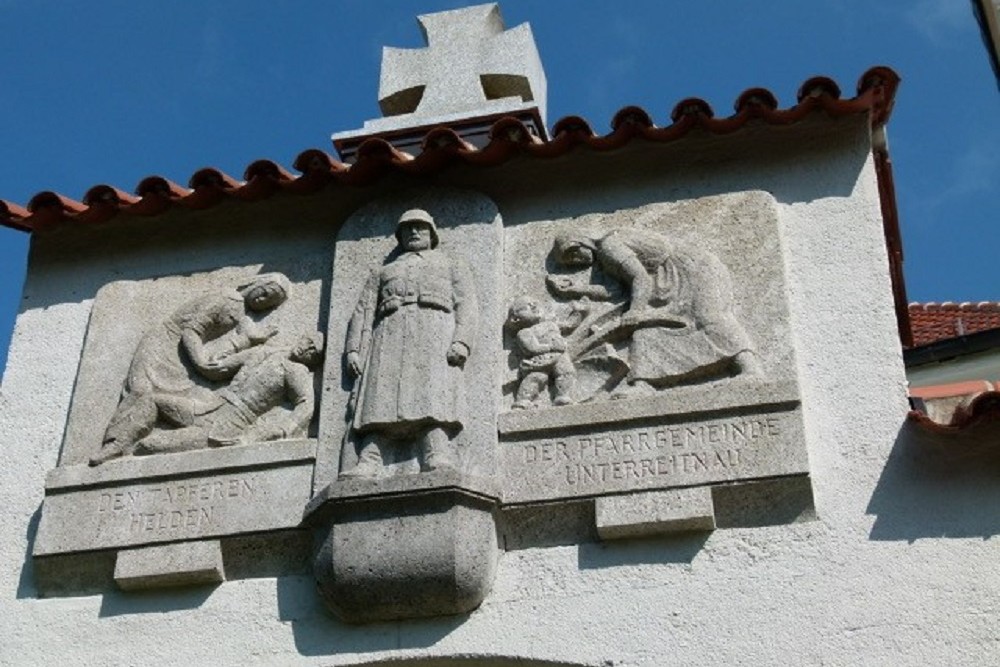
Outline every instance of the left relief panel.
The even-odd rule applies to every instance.
[[[138,281],[120,281],[104,285],[95,299],[58,466],[47,477],[41,520],[33,551],[35,559],[91,552],[115,552],[115,582],[125,589],[218,582],[226,578],[221,545],[229,538],[297,528],[310,495],[316,453],[317,369],[321,367],[325,343],[320,327],[321,281],[301,280],[297,272],[256,266]]]

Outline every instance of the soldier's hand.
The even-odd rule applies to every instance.
[[[469,355],[469,348],[463,343],[456,341],[451,343],[446,356],[448,363],[453,366],[463,367]]]
[[[360,357],[359,353],[355,351],[351,351],[346,354],[346,362],[348,371],[351,376],[355,378],[360,376],[362,372]]]

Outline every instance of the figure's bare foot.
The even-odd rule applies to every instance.
[[[88,463],[91,467],[95,467],[115,458],[121,457],[124,453],[124,447],[119,443],[115,441],[105,443],[97,454],[89,459]]]
[[[735,362],[741,374],[748,375],[763,375],[763,369],[757,356],[753,351],[746,350],[739,353],[735,358]]]
[[[512,410],[524,410],[528,409],[532,406],[532,402],[527,400],[517,400],[512,406]]]
[[[610,396],[614,400],[633,398],[652,395],[656,393],[655,388],[647,382],[640,380],[636,381],[620,384]]]
[[[209,435],[206,440],[209,447],[217,448],[233,446],[241,443],[241,437],[235,436]]]
[[[568,396],[563,395],[555,397],[553,404],[556,406],[561,406],[570,405],[574,403],[573,399]]]

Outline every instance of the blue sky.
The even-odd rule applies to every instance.
[[[168,3],[139,0],[0,0],[0,95],[0,198],[24,205],[39,190],[54,190],[78,200],[94,184],[107,183],[131,192],[143,177],[156,173],[183,184],[196,169],[212,165],[238,178],[254,159],[269,158],[289,168],[297,153],[312,146],[332,152],[330,133],[357,128],[376,115],[381,46],[422,46],[414,16],[476,3],[437,0],[302,0],[293,4],[253,0]],[[859,76],[872,65],[889,65],[903,77],[889,131],[903,235],[907,284],[911,301],[1000,301],[995,277],[1000,205],[1000,95],[967,0],[772,0],[760,3],[712,0],[697,3],[642,0],[620,3],[567,0],[505,0],[500,7],[508,26],[530,21],[548,77],[549,126],[565,115],[584,116],[598,133],[607,131],[614,112],[626,105],[639,104],[664,126],[675,103],[690,95],[708,100],[719,116],[729,115],[740,91],[760,85],[774,92],[783,108],[793,104],[798,86],[813,74],[831,76],[850,97]],[[29,237],[0,227],[0,364],[2,368],[20,298]]]

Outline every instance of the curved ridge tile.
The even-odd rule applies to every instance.
[[[29,202],[27,208],[31,213],[36,214],[40,211],[46,209],[57,209],[66,214],[73,214],[81,212],[87,208],[85,204],[52,191],[42,191],[33,196]]]
[[[908,414],[909,420],[930,431],[942,434],[956,435],[987,423],[1000,422],[1000,391],[987,391],[978,395],[967,405],[956,408],[949,422],[945,424],[937,422],[921,411],[913,410]]]
[[[243,177],[248,184],[255,180],[268,180],[276,183],[280,183],[292,181],[295,177],[288,171],[273,161],[265,159],[253,161],[245,170]]]
[[[198,170],[189,178],[189,187],[196,191],[202,188],[211,188],[225,191],[237,189],[243,184],[222,171],[212,167],[207,167]]]
[[[358,148],[357,153],[357,163],[368,160],[377,160],[385,162],[393,162],[402,163],[411,161],[414,159],[412,155],[396,148],[390,143],[384,139],[377,137],[371,137],[362,142]]]
[[[540,145],[544,143],[541,139],[534,135],[523,122],[513,117],[504,117],[494,123],[491,127],[489,135],[491,143],[496,142],[505,142],[511,144],[523,146],[534,145]]]
[[[412,162],[413,156],[397,149],[384,139],[376,137],[371,137],[362,142],[358,148],[356,155],[356,162],[345,170],[336,174],[337,179],[342,182],[353,185],[369,185],[393,169]]]
[[[187,196],[192,191],[187,188],[165,178],[160,176],[153,175],[142,179],[136,187],[135,191],[137,195],[144,198],[148,196],[158,196],[168,200],[175,201]]]
[[[552,130],[553,137],[557,138],[562,135],[566,134],[570,134],[586,138],[596,136],[589,123],[582,117],[573,115],[564,117],[555,123]]]
[[[764,88],[758,87],[754,87],[746,90],[739,95],[734,103],[734,110],[739,113],[749,109],[765,109],[772,112],[778,108],[778,100],[772,92]]]
[[[88,223],[95,223],[104,222],[116,216],[122,209],[126,209],[139,202],[140,198],[120,190],[112,186],[104,184],[100,184],[90,188],[84,196],[83,202],[88,208],[80,213],[76,219]]]
[[[472,144],[466,141],[456,132],[450,128],[441,126],[430,130],[425,136],[421,143],[421,152],[413,159],[412,170],[422,172],[428,172],[442,169],[466,156],[477,152],[477,148]]]
[[[192,209],[203,209],[212,207],[224,199],[226,195],[236,192],[242,185],[239,181],[218,169],[210,167],[206,167],[195,172],[189,180],[189,186],[194,191],[180,201],[183,205]]]
[[[177,202],[194,209],[212,206],[230,196],[248,200],[263,199],[282,189],[295,193],[313,193],[335,181],[349,185],[367,185],[391,171],[426,174],[448,167],[457,160],[473,166],[496,166],[519,155],[541,158],[559,157],[580,144],[597,151],[620,149],[637,136],[660,144],[681,139],[694,128],[720,135],[738,131],[754,118],[775,126],[795,123],[819,109],[834,117],[869,112],[874,128],[887,122],[900,79],[891,68],[880,66],[868,69],[859,80],[857,97],[844,100],[836,82],[820,75],[807,80],[798,88],[796,105],[780,110],[776,97],[766,88],[752,88],[743,92],[735,102],[736,115],[717,119],[707,101],[694,97],[681,100],[672,108],[670,125],[658,128],[646,111],[634,105],[621,108],[611,120],[611,133],[597,136],[587,121],[579,116],[566,116],[553,125],[553,138],[547,142],[532,133],[524,123],[514,117],[503,117],[490,126],[488,143],[479,150],[446,126],[432,129],[423,137],[421,154],[415,158],[377,137],[369,138],[358,147],[357,162],[349,167],[319,149],[304,150],[296,158],[292,166],[302,174],[298,178],[271,160],[257,160],[246,167],[243,183],[213,167],[199,170],[190,177],[191,190],[156,175],[142,180],[136,189],[139,199],[106,185],[93,186],[81,203],[51,192],[38,193],[26,209],[6,202],[0,203],[0,224],[29,231],[50,222],[68,219],[95,221],[106,219],[121,211],[139,215],[155,215]],[[891,189],[885,178],[880,178],[880,190]]]
[[[877,127],[887,123],[892,111],[896,91],[901,80],[898,74],[890,68],[885,66],[875,66],[866,71],[860,78],[857,85],[858,97],[870,92],[875,94],[872,112],[872,126]]]
[[[710,119],[714,117],[714,113],[708,102],[700,98],[691,97],[683,99],[674,106],[670,114],[670,118],[674,123],[678,123],[684,118],[706,118]]]
[[[90,207],[103,205],[117,208],[132,205],[140,201],[140,197],[138,197],[114,187],[106,184],[98,184],[89,189],[83,198],[83,203]]]
[[[837,83],[828,77],[822,76],[815,76],[805,81],[799,88],[797,92],[796,99],[800,103],[809,98],[814,98],[826,95],[833,99],[840,99],[841,95],[841,90]]]
[[[336,160],[324,151],[317,149],[308,149],[298,154],[292,166],[305,176],[321,173],[330,174],[343,171],[347,169],[346,165]]]
[[[655,128],[655,126],[650,115],[643,108],[633,105],[622,107],[614,116],[611,121],[611,127],[613,131],[617,131],[622,128],[627,127],[644,130]]]
[[[347,170],[347,166],[335,159],[324,151],[313,148],[300,152],[295,159],[292,166],[303,175],[285,185],[286,189],[295,193],[306,194],[317,192]]]
[[[458,152],[471,152],[476,150],[475,146],[461,138],[459,134],[450,128],[444,127],[437,127],[428,132],[421,143],[422,155],[427,152],[439,151]]]
[[[254,161],[244,169],[244,185],[233,191],[233,195],[243,200],[254,201],[267,198],[283,189],[284,185],[294,180],[294,176],[289,172],[276,163],[270,160],[263,159]]]
[[[34,195],[28,203],[27,208],[31,215],[31,225],[33,229],[39,229],[68,219],[72,219],[87,209],[87,205],[52,191],[42,191]]]

